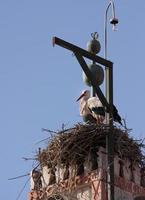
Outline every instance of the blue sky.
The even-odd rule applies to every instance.
[[[86,49],[86,42],[90,39],[90,34],[96,30],[99,34],[99,38],[102,45],[102,49],[99,55],[103,57],[103,27],[104,13],[109,0],[80,0],[76,1],[72,0],[27,0],[23,1],[13,0],[0,0],[0,100],[0,131],[1,135],[0,146],[1,157],[0,184],[1,186],[0,199],[16,199],[28,177],[19,179],[12,181],[8,181],[9,178],[27,173],[32,169],[33,163],[24,161],[21,157],[33,157],[39,146],[43,146],[43,144],[36,145],[37,142],[49,136],[48,134],[41,131],[41,128],[47,128],[53,130],[59,130],[64,122],[68,127],[80,121],[78,104],[75,101],[82,89],[87,88],[82,81],[81,74],[81,69],[72,53],[57,46],[53,49],[51,40],[54,35]],[[109,60],[114,61],[114,101],[122,117],[126,119],[128,128],[133,128],[132,135],[137,138],[144,138],[144,112],[145,108],[144,104],[145,100],[144,88],[145,66],[144,62],[145,54],[145,1],[119,0],[115,0],[116,15],[119,19],[118,31],[112,33],[112,27],[108,24],[108,54]],[[28,186],[19,199],[22,200],[27,199]]]

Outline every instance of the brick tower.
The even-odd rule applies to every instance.
[[[107,185],[110,183],[107,183],[107,155],[105,147],[106,147],[106,137],[108,133],[108,129],[106,125],[86,124],[87,125],[77,124],[72,128],[58,132],[50,141],[47,147],[37,154],[37,158],[40,163],[39,169],[36,169],[31,172],[31,190],[29,194],[29,200],[101,200],[107,200]],[[145,170],[144,159],[141,150],[142,145],[130,138],[126,130],[122,130],[119,128],[114,127],[113,132],[115,140],[114,149],[115,153],[114,158],[114,170],[115,178],[114,182],[115,200],[145,200]]]

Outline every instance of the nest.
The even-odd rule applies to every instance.
[[[145,148],[145,146],[142,141],[133,140],[133,138],[129,136],[128,130],[124,129],[124,130],[114,126],[112,133],[109,132],[109,127],[105,125],[89,124],[83,124],[77,123],[73,128],[60,130],[49,140],[47,148],[42,150],[37,156],[37,158],[42,165],[47,165],[48,167],[52,167],[60,164],[69,165],[77,164],[79,162],[84,162],[90,151],[97,151],[99,147],[106,147],[106,136],[109,134],[114,134],[114,152],[122,159],[128,159],[134,163],[138,163],[141,167],[145,166],[145,158],[142,152],[142,148]]]

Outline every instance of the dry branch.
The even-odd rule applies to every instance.
[[[63,163],[65,165],[71,164],[75,164],[81,161],[83,162],[88,155],[91,150],[96,150],[99,146],[106,147],[106,137],[109,132],[109,127],[105,125],[89,124],[82,124],[78,123],[72,128],[68,129],[64,129],[58,132],[51,137],[48,142],[48,146],[39,154],[38,153],[37,158],[42,165],[47,165],[51,167],[54,167]],[[133,140],[133,138],[129,136],[127,129],[122,129],[114,127],[113,131],[114,137],[114,149],[115,153],[119,155],[119,157],[123,159],[126,158],[133,162],[137,163],[141,166],[145,166],[145,157],[142,152],[145,147],[142,141],[138,140]],[[50,131],[53,132],[55,131]]]

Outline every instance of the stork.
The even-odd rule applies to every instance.
[[[97,124],[103,123],[104,119],[105,119],[105,109],[102,104],[98,97],[90,97],[90,91],[88,90],[83,90],[79,98],[76,100],[79,101],[80,99],[80,116],[81,116],[88,121],[91,121],[99,123]],[[122,126],[121,119],[121,118],[116,107],[113,104],[113,117],[114,121],[115,121],[121,124]],[[107,110],[106,110],[107,113],[109,111]]]
[[[103,122],[105,118],[105,111],[103,106],[100,100],[98,99],[100,98],[94,97],[90,97],[90,91],[88,90],[84,90],[81,94],[81,96],[76,100],[79,101],[80,99],[80,116],[82,116],[84,120],[84,121],[88,121],[95,122],[98,124],[103,123]]]

